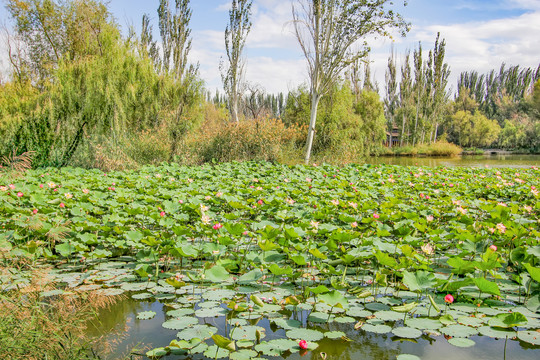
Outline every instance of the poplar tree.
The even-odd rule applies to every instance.
[[[297,0],[293,4],[292,10],[294,31],[299,44],[307,61],[310,84],[311,107],[305,158],[305,164],[309,163],[314,138],[317,115],[317,108],[321,97],[329,93],[336,84],[344,69],[358,59],[365,57],[370,52],[364,37],[371,35],[390,36],[388,29],[397,28],[403,36],[408,30],[408,25],[401,16],[388,8],[391,1],[381,0]],[[352,51],[353,47],[360,41],[364,41],[362,51]]]
[[[392,137],[394,124],[395,124],[395,116],[398,104],[397,83],[397,77],[395,57],[393,47],[390,58],[389,56],[387,70],[385,75],[386,87],[386,96],[384,101],[386,113],[385,116],[387,120],[387,126],[389,134],[389,147],[392,147],[392,143],[393,139]]]
[[[229,22],[225,31],[225,47],[227,58],[227,66],[221,61],[220,68],[224,89],[228,99],[228,106],[232,121],[237,123],[239,119],[238,115],[239,111],[239,103],[241,99],[241,85],[245,64],[242,55],[246,40],[251,28],[252,24],[250,19],[251,13],[252,0],[232,0],[232,6],[229,12]]]

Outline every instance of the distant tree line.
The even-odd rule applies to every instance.
[[[251,26],[251,0],[232,0],[224,35],[226,53],[220,65],[224,91],[209,92],[200,77],[197,65],[189,62],[192,40],[190,24],[192,13],[189,0],[160,0],[157,8],[159,37],[155,38],[150,15],[143,15],[140,34],[133,29],[124,37],[104,1],[99,0],[6,0],[6,7],[13,23],[13,30],[7,38],[9,60],[11,69],[9,81],[0,84],[0,156],[33,152],[35,166],[58,166],[75,165],[119,168],[162,161],[194,163],[219,159],[259,159],[302,158],[308,163],[312,154],[318,159],[351,161],[383,151],[383,146],[415,146],[448,140],[464,147],[494,147],[540,152],[540,69],[503,66],[484,75],[473,71],[460,74],[456,95],[449,92],[450,67],[445,61],[446,41],[437,35],[433,48],[426,52],[421,45],[400,57],[393,50],[388,61],[383,89],[372,79],[368,44],[353,52],[352,44],[362,43],[369,33],[389,37],[388,29],[395,28],[405,35],[410,25],[388,7],[390,1],[370,0],[293,0],[292,25],[306,60],[310,81],[287,93],[269,94],[262,85],[245,80],[245,62],[242,54]]]

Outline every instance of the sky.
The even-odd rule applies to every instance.
[[[407,6],[403,7],[403,1],[395,0],[394,7],[411,25],[411,30],[406,37],[395,36],[391,39],[379,38],[369,38],[372,74],[384,92],[384,77],[388,58],[393,44],[400,63],[407,50],[415,50],[420,42],[426,52],[433,48],[437,32],[446,42],[446,62],[450,65],[451,75],[449,84],[454,91],[461,71],[475,70],[483,73],[500,67],[501,63],[537,68],[540,61],[540,0],[409,0]],[[246,68],[245,81],[263,86],[269,93],[286,92],[307,83],[307,66],[291,27],[291,0],[253,0],[252,29],[248,36],[245,48]],[[190,0],[193,13],[191,23],[193,43],[189,61],[200,64],[200,74],[210,92],[222,88],[219,66],[220,60],[225,56],[224,31],[227,24],[231,0]],[[157,10],[160,0],[109,0],[109,8],[125,34],[130,25],[140,30],[142,14],[149,14],[154,25],[155,38],[159,38]],[[0,11],[0,23],[9,23],[6,11],[3,7]],[[5,68],[5,57],[0,56],[0,69]],[[5,45],[0,44],[0,50],[5,54]]]

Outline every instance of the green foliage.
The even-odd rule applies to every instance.
[[[27,76],[35,82],[17,80],[2,86],[0,97],[0,133],[2,137],[0,156],[11,152],[16,148],[17,152],[36,151],[34,166],[63,166],[75,163],[84,166],[101,166],[105,168],[122,168],[139,164],[171,160],[179,151],[179,145],[187,132],[195,128],[202,120],[202,83],[193,71],[177,74],[180,69],[175,36],[171,41],[172,73],[158,74],[154,61],[147,53],[138,51],[142,46],[134,46],[131,39],[122,39],[105,6],[99,2],[68,1],[59,5],[50,1],[25,3],[12,1],[8,8],[17,22],[17,30],[29,47],[29,70]],[[45,49],[44,39],[35,35],[38,16],[53,24],[49,30],[58,41],[50,44],[49,50]],[[83,26],[80,30],[71,22],[75,18],[97,31],[95,37],[88,38],[92,32]],[[50,56],[46,60],[40,51],[47,51]],[[32,55],[47,63],[33,61]],[[62,54],[53,58],[52,53]]]
[[[456,139],[459,145],[469,147],[488,147],[496,141],[501,130],[499,124],[494,120],[490,120],[479,111],[477,111],[473,114],[469,111],[459,110],[450,117],[449,125],[451,128],[451,136]]]
[[[380,147],[385,136],[386,120],[384,116],[384,108],[377,93],[369,91],[362,91],[357,99],[347,85],[336,86],[327,97],[322,98],[318,107],[316,130],[317,134],[313,144],[313,153],[317,159],[353,161],[377,151]],[[300,88],[295,92],[290,93],[287,99],[287,105],[285,109],[284,122],[288,124],[298,124],[307,125],[310,117],[310,97],[306,89]]]

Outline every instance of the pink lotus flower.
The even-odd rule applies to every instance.
[[[65,208],[65,204],[64,203],[60,203],[59,205],[61,208]]]
[[[242,236],[247,236],[248,235],[248,231],[244,231],[242,234],[244,235]]]
[[[352,224],[351,222],[351,227],[356,228],[358,226],[357,222],[353,222]]]
[[[380,217],[380,215],[376,213],[374,213],[373,216],[375,219],[379,219]]]
[[[163,217],[167,214],[163,211],[161,211],[160,214],[161,217]]]
[[[450,294],[448,294],[444,297],[444,301],[449,304],[450,304],[454,302],[454,297]]]
[[[497,246],[496,245],[492,245],[489,247],[493,252],[497,251]]]
[[[39,187],[42,188],[45,186],[42,184],[40,184]]]
[[[426,219],[428,222],[432,222],[434,219],[433,215],[428,215],[426,218]]]
[[[11,184],[9,184],[9,188],[12,190],[16,189],[15,188],[15,185]]]
[[[263,205],[264,202],[261,198],[258,202],[259,205]]]
[[[38,213],[38,209],[33,209],[32,213],[34,214],[34,215]]]
[[[18,192],[17,194],[17,198],[18,196],[19,198],[24,196],[25,195],[21,192]]]
[[[304,340],[300,340],[298,344],[299,346],[302,350],[306,350],[308,347],[307,342]]]
[[[213,225],[213,229],[216,230],[218,230],[222,228],[224,226],[220,223],[217,223]]]

